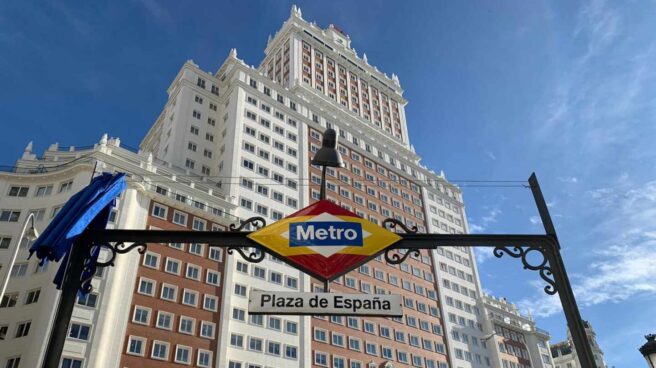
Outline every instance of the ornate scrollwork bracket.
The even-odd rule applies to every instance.
[[[420,252],[418,249],[408,250],[404,252],[394,248],[385,250],[384,257],[387,263],[393,265],[397,265],[403,263],[412,253],[416,256],[420,256]],[[389,230],[393,230],[397,228],[397,227],[401,229],[406,233],[414,234],[418,232],[418,228],[416,226],[408,227],[400,221],[392,218],[388,218],[383,221],[382,226]]]
[[[80,290],[84,293],[89,293],[92,289],[91,281],[95,275],[98,267],[103,267],[115,266],[114,262],[116,258],[117,254],[124,254],[136,249],[140,254],[144,254],[147,249],[146,243],[140,242],[135,242],[127,246],[124,242],[117,242],[115,243],[97,243],[89,247],[89,256],[86,258],[83,270],[83,278],[81,281]],[[105,261],[99,261],[98,258],[100,252],[103,248],[109,250],[109,258]]]
[[[265,226],[266,226],[266,221],[263,217],[255,216],[257,217],[253,217],[243,220],[239,225],[235,224],[230,224],[229,229],[229,230],[234,232],[241,231],[249,225],[252,225],[254,228],[259,229]]]
[[[384,257],[387,263],[391,265],[397,265],[403,263],[412,253],[416,256],[420,256],[420,252],[418,249],[406,250],[405,252],[401,252],[396,249],[387,249],[384,254]]]
[[[232,254],[236,251],[245,260],[252,263],[258,263],[263,261],[265,257],[265,253],[259,249],[255,248],[233,247],[227,247],[227,254]],[[241,231],[247,227],[247,226],[252,225],[255,229],[259,229],[266,226],[266,220],[262,217],[256,216],[244,220],[238,225],[232,223],[229,227],[230,232],[236,232]]]
[[[382,226],[387,229],[389,230],[393,230],[397,228],[397,226],[401,228],[405,233],[415,233],[419,232],[417,226],[413,226],[409,228],[403,223],[400,221],[392,218],[388,218],[383,221]]]
[[[492,251],[496,258],[501,258],[504,253],[514,258],[519,258],[522,262],[524,268],[533,271],[538,271],[540,276],[547,284],[544,288],[545,293],[549,295],[555,295],[557,292],[556,284],[553,275],[551,266],[549,264],[547,256],[543,248],[536,246],[528,246],[524,247],[520,246],[504,247],[498,246]],[[542,258],[542,261],[537,263],[530,263],[527,256],[530,252],[536,252],[540,254]]]
[[[229,247],[227,250],[227,254],[233,254],[234,250],[235,251],[240,254],[243,259],[251,263],[259,263],[263,261],[265,257],[265,253],[259,249],[255,248],[230,247]]]

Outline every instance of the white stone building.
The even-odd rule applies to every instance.
[[[549,349],[549,333],[537,327],[535,322],[530,315],[522,315],[517,307],[503,298],[499,298],[489,295],[484,295],[481,301],[481,306],[487,315],[485,330],[489,334],[484,338],[489,341],[488,345],[497,366],[505,368],[554,368]]]
[[[571,336],[569,329],[567,331],[567,340],[556,343],[551,345],[551,353],[555,367],[556,368],[579,368],[581,367]],[[592,326],[588,321],[584,321],[585,331],[592,350],[596,366],[599,368],[608,368],[604,359],[604,354],[596,339],[596,334]]]

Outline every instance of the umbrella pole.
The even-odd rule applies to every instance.
[[[58,368],[60,363],[63,350],[69,330],[69,326],[76,299],[77,293],[81,284],[80,276],[82,273],[84,265],[84,261],[87,255],[86,248],[77,240],[71,248],[68,263],[63,278],[60,297],[57,307],[55,318],[50,330],[50,335],[42,365],[43,368]]]

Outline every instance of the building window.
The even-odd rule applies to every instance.
[[[207,270],[206,277],[206,283],[212,285],[219,286],[220,280],[220,273],[215,271],[209,270]]]
[[[269,281],[276,284],[282,284],[282,274],[277,272],[271,271],[269,277]]]
[[[143,261],[143,265],[150,268],[158,269],[159,267],[159,261],[160,257],[159,254],[147,252],[144,256]]]
[[[78,359],[68,358],[64,358],[62,361],[61,368],[82,368],[83,364],[83,361]],[[17,366],[11,368],[15,368],[19,365],[15,365]],[[7,365],[7,367],[12,367],[8,365]]]
[[[128,341],[128,345],[127,354],[134,355],[143,356],[145,347],[146,339],[140,337],[130,336]]]
[[[20,217],[20,211],[8,210],[2,210],[0,213],[0,222],[18,222],[18,221]]]
[[[281,330],[281,319],[277,317],[270,316],[268,320],[268,328],[279,331]]]
[[[166,312],[162,311],[158,311],[158,315],[156,327],[163,329],[171,330],[172,328],[173,314],[171,313]]]
[[[192,317],[181,316],[180,318],[178,331],[182,333],[187,334],[193,335],[194,333],[195,321]]]
[[[191,348],[186,346],[178,345],[176,345],[175,362],[178,363],[185,364],[189,364],[191,361]]]
[[[263,350],[263,341],[261,338],[251,337],[250,336],[248,345],[248,349],[252,351],[262,352]]]
[[[26,197],[28,193],[29,189],[29,187],[19,186],[11,186],[9,190],[8,196],[13,197]]]
[[[281,354],[281,344],[277,342],[271,341],[267,341],[267,354],[271,355],[280,356]]]
[[[160,297],[161,299],[175,302],[177,299],[177,286],[172,285],[168,284],[162,284],[162,287]]]
[[[214,337],[215,323],[210,322],[206,321],[202,321],[201,323],[200,334],[201,337],[210,339],[214,339]]]
[[[232,317],[233,319],[238,320],[244,322],[245,320],[245,311],[242,309],[237,308],[233,308]]]
[[[285,346],[285,358],[292,359],[297,359],[298,357],[298,349],[296,346],[286,345]]]
[[[181,262],[178,260],[170,258],[167,258],[166,261],[165,268],[165,272],[174,274],[179,275],[180,275],[180,268]]]
[[[318,352],[315,351],[314,358],[314,363],[319,366],[327,367],[328,366],[327,361],[327,355],[326,353]]]
[[[220,262],[222,261],[222,250],[218,248],[211,247],[209,251],[209,258],[212,260]]]
[[[201,268],[195,265],[189,264],[187,264],[186,273],[186,278],[192,279],[195,280],[200,281]]]
[[[77,300],[77,304],[80,305],[88,307],[95,308],[96,304],[97,304],[98,294],[94,293],[88,293],[86,294],[78,294]]]
[[[135,306],[134,314],[133,317],[132,321],[135,323],[139,324],[148,325],[149,324],[150,316],[151,309],[139,306]]]
[[[89,340],[90,330],[90,326],[74,323],[73,323],[69,331],[69,337],[73,339],[84,340],[82,341],[87,341]]]
[[[197,306],[198,294],[198,292],[190,290],[185,289],[183,293],[183,297],[182,304],[195,307]]]
[[[218,309],[217,305],[218,303],[218,298],[214,296],[208,295],[204,295],[203,309],[211,311],[217,311]]]
[[[140,281],[138,291],[141,295],[142,294],[153,296],[154,294],[155,282],[152,280],[141,278]]]
[[[212,352],[210,351],[199,349],[198,351],[197,358],[197,362],[196,362],[198,367],[211,367],[212,363]]]
[[[152,347],[151,358],[159,360],[168,360],[168,355],[169,343],[161,341],[154,341]]]
[[[60,184],[59,193],[61,193],[69,190],[72,189],[73,182],[71,179],[70,181],[64,182]]]
[[[45,186],[41,186],[37,187],[37,190],[35,194],[35,197],[41,197],[51,195],[53,187],[52,185],[49,185]]]

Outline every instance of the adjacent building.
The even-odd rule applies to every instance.
[[[489,341],[489,347],[495,361],[495,366],[506,368],[554,368],[549,349],[549,333],[537,327],[531,316],[522,315],[517,307],[503,298],[499,298],[489,295],[484,295],[481,302],[487,316],[485,331],[490,333],[484,339]]]
[[[555,367],[556,368],[577,368],[581,367],[571,336],[569,329],[567,331],[567,340],[551,345],[551,353]],[[596,366],[600,368],[606,368],[607,366],[604,359],[604,354],[596,340],[596,335],[591,324],[587,321],[583,321],[587,337],[591,347],[595,361]]]
[[[139,154],[120,147],[119,139],[108,139],[106,134],[96,145],[85,147],[61,147],[54,143],[41,157],[31,152],[31,143],[14,167],[0,173],[0,237],[2,241],[0,249],[1,274],[4,279],[9,272],[11,277],[7,291],[0,304],[0,331],[4,340],[0,348],[0,358],[4,367],[38,367],[43,354],[58,295],[52,281],[59,264],[40,265],[36,259],[28,259],[28,241],[21,242],[17,260],[11,270],[6,265],[19,240],[20,230],[29,212],[34,213],[37,229],[43,230],[70,196],[88,184],[95,173],[120,171],[128,173],[129,188],[121,195],[111,216],[109,227],[141,229],[150,228],[223,228],[239,220],[229,213],[236,207],[219,191],[201,180],[191,181],[185,178],[186,172],[153,161],[152,155]],[[210,250],[205,245],[151,244],[144,257],[135,252],[119,256],[113,268],[99,268],[92,282],[94,292],[77,300],[62,361],[64,368],[138,366],[134,359],[145,355],[145,342],[138,338],[144,335],[152,337],[147,356],[173,361],[176,353],[198,367],[213,367],[216,354],[220,316],[224,254],[220,249]]]

